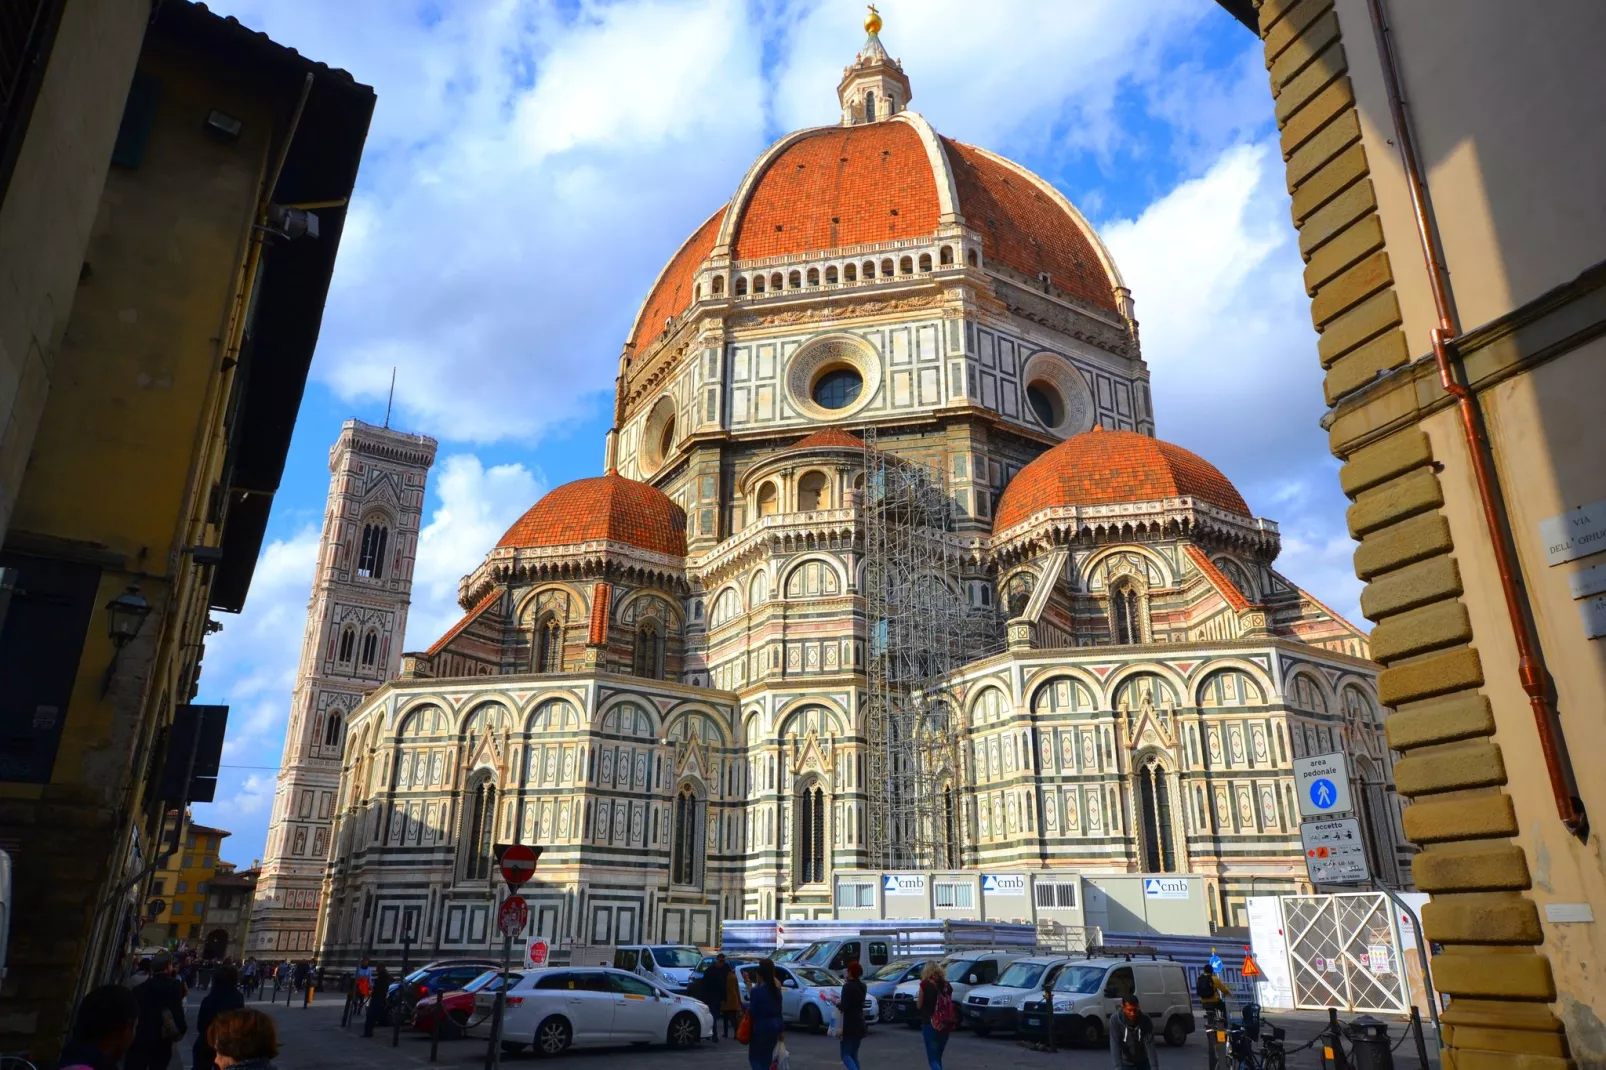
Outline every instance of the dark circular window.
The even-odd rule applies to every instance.
[[[834,410],[847,407],[857,399],[863,386],[863,378],[856,369],[844,367],[838,367],[825,372],[814,383],[811,394],[813,401],[822,408]]]
[[[1026,392],[1028,403],[1040,423],[1049,428],[1057,427],[1063,418],[1063,406],[1056,391],[1046,384],[1038,382],[1028,385]]]
[[[671,415],[665,423],[660,435],[658,447],[659,458],[666,458],[673,452],[675,439],[675,418]]]

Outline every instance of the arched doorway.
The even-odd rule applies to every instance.
[[[217,929],[208,934],[203,945],[202,956],[203,961],[216,960],[222,960],[226,955],[231,937],[227,930]]]

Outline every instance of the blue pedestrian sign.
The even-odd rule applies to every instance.
[[[1304,819],[1320,819],[1351,812],[1352,808],[1349,786],[1350,782],[1347,758],[1341,751],[1295,759],[1292,764],[1300,813]]]

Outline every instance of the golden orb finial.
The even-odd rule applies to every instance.
[[[868,4],[868,13],[864,21],[864,27],[867,32],[872,35],[878,34],[883,25],[883,21],[874,4]]]

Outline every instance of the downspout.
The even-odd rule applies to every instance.
[[[1557,714],[1550,696],[1550,677],[1541,648],[1530,630],[1531,608],[1518,584],[1514,547],[1499,495],[1492,454],[1474,392],[1457,380],[1452,366],[1459,329],[1446,266],[1437,238],[1437,227],[1401,88],[1392,36],[1383,9],[1383,0],[1367,0],[1395,133],[1398,142],[1438,323],[1430,335],[1441,387],[1455,399],[1477,489],[1518,654],[1518,676],[1529,699],[1558,815],[1570,833],[1582,837],[1587,834],[1587,819],[1580,799],[1572,792],[1573,773],[1561,752]]]

